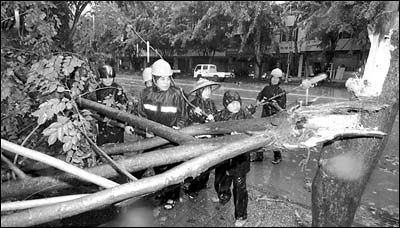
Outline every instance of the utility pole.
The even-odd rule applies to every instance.
[[[149,41],[146,42],[147,46],[147,63],[149,66],[150,60],[150,46]]]

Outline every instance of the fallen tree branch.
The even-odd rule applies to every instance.
[[[195,143],[153,151],[133,156],[126,159],[117,160],[116,162],[121,166],[125,167],[128,172],[133,172],[156,166],[171,164],[193,158],[234,141],[240,139],[249,137],[244,135],[233,135],[216,138],[200,140],[201,143]],[[30,194],[33,192],[39,191],[48,186],[54,186],[51,190],[61,189],[69,187],[73,187],[74,184],[78,185],[83,183],[78,181],[75,176],[68,174],[59,175],[36,177],[21,181],[8,181],[2,183],[1,192],[1,198],[3,199]],[[107,178],[112,178],[118,176],[118,174],[109,164],[105,164],[85,169],[85,171]]]
[[[133,181],[137,181],[137,178],[136,178],[131,174],[121,167],[113,160],[90,139],[85,132],[82,132],[94,150],[96,152],[108,162],[115,170],[124,175],[128,178]]]
[[[84,180],[91,182],[103,187],[108,188],[113,187],[119,185],[119,184],[102,177],[95,175],[77,167],[69,164],[58,159],[52,157],[43,153],[38,152],[15,144],[1,138],[1,148],[20,155],[36,160],[40,161],[67,172],[77,176]]]
[[[120,120],[121,121],[129,123],[131,125],[136,126],[144,130],[148,129],[150,131],[157,135],[176,143],[180,144],[190,141],[195,140],[192,136],[182,133],[178,132],[174,129],[158,123],[141,117],[106,106],[93,101],[88,100],[83,98],[77,98],[77,103],[82,107],[90,109],[101,113],[111,118]]]
[[[14,173],[21,179],[26,179],[30,177],[27,175],[14,164],[7,158],[2,154],[1,155],[1,160],[5,162]]]
[[[325,112],[322,116],[315,114],[309,116],[310,106],[302,107],[291,113],[282,112],[275,116],[252,120],[230,121],[212,123],[208,123],[203,125],[197,125],[181,129],[194,134],[215,133],[228,133],[235,130],[241,132],[245,131],[263,129],[268,131],[271,136],[275,139],[274,144],[269,146],[272,149],[276,149],[295,150],[299,148],[307,148],[343,136],[353,135],[357,137],[367,135],[380,136],[385,134],[371,129],[363,129],[359,119],[360,112],[364,110],[363,107],[370,111],[378,110],[385,106],[372,103],[362,105],[358,103],[367,103],[362,101],[354,101],[345,103],[331,104],[331,109],[335,113],[339,112],[345,114],[333,114],[329,115]],[[181,147],[175,147],[176,151],[171,152],[164,157],[154,154],[153,157],[147,157],[148,160],[155,160],[151,162],[144,160],[140,160],[142,164],[138,165],[131,160],[125,161],[121,161],[128,172],[131,172],[157,165],[170,164],[169,161],[177,162],[185,160],[174,155],[178,150],[181,157],[192,154],[199,153],[203,149],[202,140],[191,142],[199,147],[193,146],[186,151],[179,151]],[[18,194],[14,191],[17,189],[23,194],[39,190],[44,186],[33,180],[28,183],[20,184],[14,181],[9,181],[4,183],[1,190],[2,197]],[[62,188],[70,186],[68,180],[73,177],[64,176],[60,177],[41,177],[41,183],[45,183],[48,185],[56,185]],[[110,177],[118,174],[116,172],[103,168],[99,170],[94,167],[88,170],[101,176]],[[142,140],[131,145],[138,145],[154,140],[151,142],[169,142],[159,137],[156,139],[150,139]],[[142,154],[139,158],[145,158],[147,154]],[[354,112],[354,106],[359,112]],[[353,110],[349,112],[342,110]],[[139,168],[131,166],[141,166]],[[128,145],[125,149],[129,149]]]
[[[78,214],[120,201],[129,198],[141,195],[159,190],[170,185],[182,182],[188,177],[195,176],[213,166],[225,160],[241,154],[261,147],[271,142],[273,140],[265,134],[259,134],[242,140],[238,140],[221,148],[205,154],[179,165],[161,174],[118,186],[111,189],[107,189],[81,198],[53,205],[30,209],[1,217],[1,226],[33,226],[54,220],[72,216]]]
[[[44,206],[54,204],[71,200],[83,197],[88,195],[90,194],[77,194],[75,195],[61,196],[42,199],[27,200],[21,201],[17,201],[11,202],[1,203],[1,212],[17,210],[22,210],[30,208]]]
[[[37,125],[28,135],[24,140],[21,145],[22,146],[24,146],[28,141],[33,134],[40,126],[41,125]],[[13,163],[16,164],[18,159],[18,154],[16,154],[14,158]]]

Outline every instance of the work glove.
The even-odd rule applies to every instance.
[[[146,138],[151,138],[155,136],[154,133],[146,131]]]
[[[214,121],[214,116],[211,114],[209,114],[206,119],[206,121],[209,121],[214,122],[215,120]]]
[[[172,126],[173,129],[179,130],[181,128],[177,126]]]
[[[246,109],[252,114],[254,114],[256,111],[257,106],[256,106],[252,104],[246,107]]]
[[[198,107],[197,106],[194,110],[195,113],[199,115],[202,115],[202,110]]]
[[[134,132],[134,128],[131,126],[125,126],[125,133],[132,135]]]

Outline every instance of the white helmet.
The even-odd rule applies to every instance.
[[[153,80],[152,79],[152,68],[150,67],[146,67],[148,68],[145,68],[142,74],[143,80],[144,82],[149,81]]]
[[[271,75],[275,77],[282,77],[283,76],[283,72],[278,68],[276,68],[271,71]]]
[[[160,59],[158,60],[152,64],[151,69],[152,71],[152,75],[164,77],[168,76],[172,76],[173,72],[169,63],[162,59]]]

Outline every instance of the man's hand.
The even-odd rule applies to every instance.
[[[154,133],[150,132],[147,132],[146,130],[146,138],[151,138],[155,136]]]
[[[262,103],[262,102],[258,100],[256,102],[257,107],[258,106]]]
[[[197,106],[194,110],[195,113],[199,115],[202,115],[202,110],[198,107]]]
[[[125,133],[130,134],[130,135],[134,133],[134,128],[131,126],[125,126]]]
[[[206,120],[214,122],[212,121],[216,121],[214,119],[214,116],[211,114],[209,114],[206,119]]]

